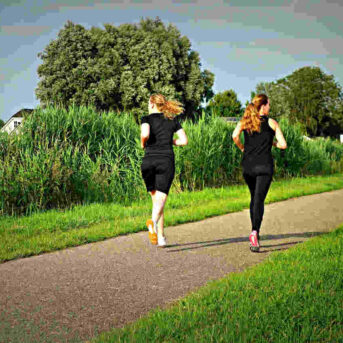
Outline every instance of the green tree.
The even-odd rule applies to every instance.
[[[209,103],[208,108],[219,112],[221,116],[228,117],[240,117],[242,114],[242,106],[240,101],[238,100],[237,95],[234,90],[229,89],[223,92],[218,93],[213,97]]]
[[[251,91],[250,94],[250,101],[248,100],[246,101],[245,106],[243,110],[243,114],[245,110],[245,109],[257,94],[255,91]],[[261,92],[264,93],[266,92]]]
[[[204,99],[208,100],[213,95],[211,91],[214,81],[214,74],[207,70],[202,71],[199,54],[191,49],[191,44],[188,38],[181,35],[178,29],[171,24],[166,27],[159,18],[153,19],[141,19],[140,24],[124,24],[117,27],[106,23],[103,29],[92,27],[89,31],[80,25],[76,25],[69,21],[59,33],[58,38],[50,43],[39,56],[43,62],[38,68],[38,74],[41,79],[36,90],[36,94],[43,104],[56,104],[65,107],[73,103],[80,105],[93,105],[100,110],[109,110],[141,112],[146,110],[149,95],[157,92],[178,100],[184,104],[186,112],[190,114],[197,109]]]
[[[37,55],[43,60],[43,64],[38,67],[38,74],[41,78],[36,91],[37,98],[45,105],[50,104],[57,104],[66,107],[73,102],[81,104],[88,104],[88,99],[87,95],[92,92],[92,79],[87,71],[89,70],[95,54],[95,45],[89,32],[82,26],[67,22],[64,28],[59,33],[57,39],[52,41],[45,49],[43,53]]]
[[[212,87],[213,87],[215,78],[214,75],[214,74],[207,70],[206,70],[202,72],[202,77],[204,81],[205,88],[204,91],[204,100],[207,102],[213,98],[214,94]]]
[[[283,83],[284,79],[280,79],[280,80],[276,82],[264,83],[262,82],[256,85],[256,92],[252,92],[252,96],[254,93],[254,96],[262,93],[268,95],[270,102],[270,117],[277,117],[281,116],[290,117],[290,103],[288,100],[289,95],[289,91],[287,87]]]
[[[256,93],[266,93],[270,99],[271,105],[271,115],[280,115],[287,116],[291,121],[300,122],[304,127],[309,135],[314,136],[322,135],[327,136],[336,136],[339,132],[343,131],[343,95],[341,86],[335,81],[333,75],[327,75],[319,67],[302,67],[286,77],[270,83],[261,83],[256,86]]]
[[[5,123],[1,118],[0,120],[0,128],[2,128],[5,124]]]

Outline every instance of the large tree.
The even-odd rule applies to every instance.
[[[325,74],[319,67],[302,67],[286,77],[270,83],[259,83],[256,88],[256,93],[266,93],[271,100],[271,115],[285,115],[292,121],[297,121],[303,124],[309,135],[314,136],[322,135],[327,136],[337,136],[338,133],[343,132],[343,95],[341,86],[335,81],[333,76]]]
[[[153,19],[141,19],[140,24],[124,24],[117,27],[106,23],[103,29],[92,27],[89,31],[80,25],[76,25],[69,21],[59,33],[57,39],[53,41],[38,56],[44,61],[38,68],[38,74],[41,79],[36,90],[36,94],[43,104],[56,104],[65,107],[73,103],[80,105],[93,105],[99,110],[136,111],[146,110],[149,95],[156,92],[161,93],[168,97],[177,99],[184,104],[186,112],[190,114],[199,107],[202,100],[207,100],[213,95],[211,91],[214,81],[214,74],[207,70],[202,71],[199,54],[191,49],[191,44],[188,38],[181,35],[178,29],[170,24],[167,28],[159,18]]]
[[[208,105],[208,108],[220,113],[221,116],[226,117],[240,117],[242,114],[242,103],[238,100],[237,95],[234,90],[230,89],[216,94],[211,100]]]
[[[5,124],[5,123],[1,118],[0,120],[0,128],[2,128]]]

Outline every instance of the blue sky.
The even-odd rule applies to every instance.
[[[0,0],[0,118],[6,121],[16,112],[22,108],[33,108],[40,104],[35,95],[35,89],[39,80],[36,69],[42,62],[37,56],[58,34],[68,19],[87,28],[94,26],[101,27],[107,22],[116,26],[125,23],[138,23],[141,17],[160,17],[165,24],[172,23],[192,42],[192,49],[199,52],[203,69],[208,69],[215,74],[214,92],[234,89],[242,103],[250,99],[250,92],[255,89],[257,83],[263,81],[274,81],[291,73],[295,70],[304,66],[319,66],[324,72],[334,75],[336,81],[343,87],[343,0],[337,0],[198,0],[106,0]]]

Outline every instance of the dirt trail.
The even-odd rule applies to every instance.
[[[231,272],[237,272],[262,261],[273,251],[286,249],[311,237],[331,230],[343,222],[343,190],[321,193],[266,205],[261,232],[262,246],[260,254],[250,253],[248,246],[248,238],[250,223],[248,210],[216,217],[197,222],[166,228],[166,234],[169,245],[164,249],[151,246],[146,232],[119,237],[100,242],[0,264],[0,342],[45,342],[78,342],[87,340],[99,333],[135,320],[157,306],[163,306],[207,283],[207,281],[220,278]]]

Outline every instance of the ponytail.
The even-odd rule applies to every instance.
[[[268,101],[268,97],[264,94],[259,94],[254,97],[254,98],[250,104],[246,107],[243,117],[241,120],[241,126],[243,130],[247,130],[247,131],[250,135],[254,132],[260,132],[260,128],[261,124],[259,112],[262,106],[263,105],[267,105]]]
[[[164,114],[165,118],[172,119],[177,115],[183,112],[183,107],[181,103],[177,101],[173,100],[168,100],[161,94],[153,94],[150,98],[151,102],[157,105],[158,110],[162,112]]]
[[[260,132],[260,121],[259,114],[256,107],[255,107],[253,103],[250,103],[246,108],[243,117],[241,121],[241,126],[243,130],[247,130],[247,131],[250,135],[254,132]]]

